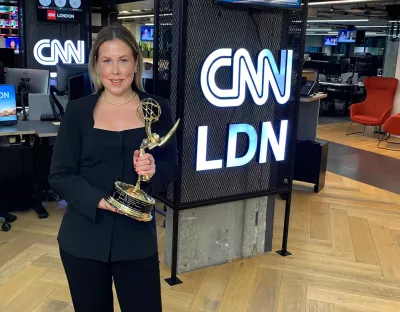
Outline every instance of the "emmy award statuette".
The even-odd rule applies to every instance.
[[[141,183],[151,180],[148,176],[139,175],[136,185],[132,185],[117,181],[114,183],[114,187],[111,195],[106,198],[106,201],[122,214],[135,219],[139,221],[148,222],[152,220],[151,212],[155,204],[155,199],[140,189]],[[178,120],[170,131],[163,137],[161,137],[156,133],[151,133],[151,126],[154,122],[158,121],[162,113],[160,104],[153,99],[149,98],[141,101],[138,106],[137,111],[138,116],[144,123],[147,137],[142,142],[140,148],[140,155],[144,154],[146,149],[150,150],[163,145],[172,137],[178,127],[180,121]]]

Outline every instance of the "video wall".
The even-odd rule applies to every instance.
[[[19,32],[18,15],[19,11],[17,6],[8,4],[0,4],[0,48],[4,48],[13,49],[15,54],[19,54],[19,37],[18,39]]]

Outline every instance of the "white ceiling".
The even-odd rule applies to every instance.
[[[144,0],[146,1],[141,1],[123,4],[118,5],[118,9],[120,12],[123,11],[142,10],[153,10],[154,8],[154,0]]]

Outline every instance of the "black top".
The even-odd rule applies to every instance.
[[[134,169],[133,160],[133,151],[138,150],[142,141],[147,136],[143,127],[119,132],[98,129],[94,128],[93,112],[100,93],[86,97],[72,101],[68,105],[60,126],[53,153],[49,181],[52,187],[68,204],[59,232],[58,241],[61,249],[75,256],[97,260],[102,262],[141,259],[154,255],[157,251],[157,243],[155,221],[149,222],[140,222],[123,215],[97,208],[99,201],[110,194],[116,180],[131,184],[135,184],[137,180],[137,174]],[[152,153],[156,163],[156,172],[150,183],[142,182],[142,189],[150,195],[162,191],[177,177],[178,171],[176,139],[175,135],[162,147],[158,147],[147,153]],[[152,124],[152,131],[163,137],[173,126],[169,105],[166,100],[138,91],[138,95],[141,100],[150,97],[154,99],[161,105],[162,113],[159,121]]]

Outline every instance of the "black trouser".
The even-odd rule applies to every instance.
[[[82,258],[78,258],[60,250],[61,257],[67,277],[74,306],[75,312],[113,312],[112,279],[114,282],[119,302],[122,312],[162,312],[161,301],[160,274],[159,267],[158,254],[146,259],[107,263]]]

